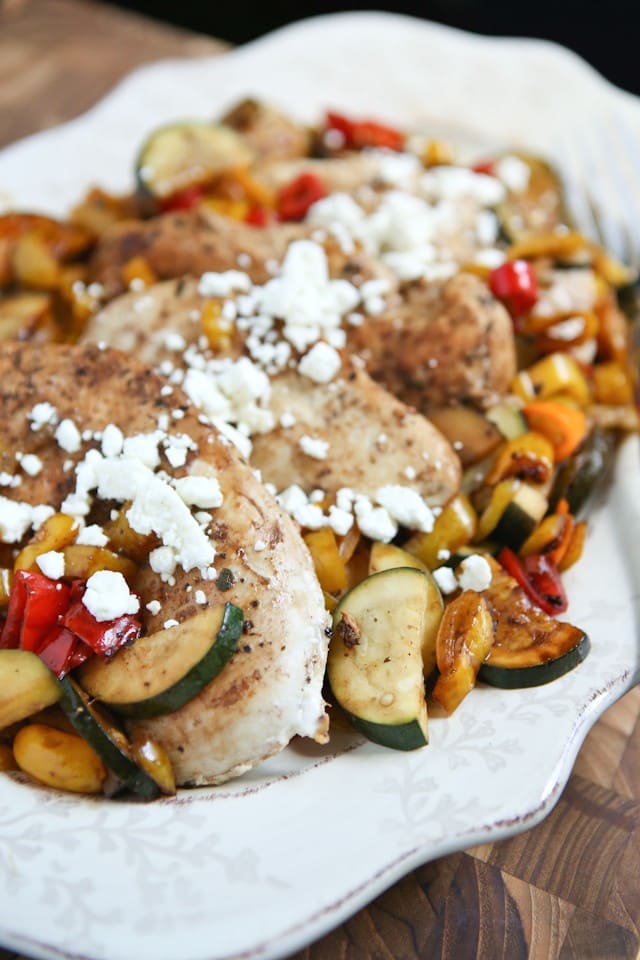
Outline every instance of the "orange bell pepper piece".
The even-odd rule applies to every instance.
[[[545,436],[551,443],[554,449],[555,462],[559,462],[568,458],[582,443],[587,433],[587,420],[583,411],[560,402],[546,401],[535,401],[525,405],[522,411],[531,429]]]

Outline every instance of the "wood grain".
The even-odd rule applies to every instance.
[[[587,736],[568,786],[553,811],[540,826],[502,843],[485,845],[429,863],[395,884],[370,905],[316,943],[295,954],[290,960],[535,960],[635,960],[640,944],[640,688],[636,688],[608,710]],[[159,57],[217,53],[225,48],[219,42],[85,0],[0,0],[0,144],[63,121],[85,110],[131,68]],[[23,960],[17,954],[0,949],[0,960]]]
[[[194,35],[123,10],[86,0],[0,0],[0,147],[25,135],[60,123],[88,109],[134,67],[163,57],[209,55],[223,52],[227,45],[212,38]]]

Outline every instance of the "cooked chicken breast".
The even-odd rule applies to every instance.
[[[245,610],[245,635],[231,661],[200,694],[174,714],[130,725],[133,730],[142,728],[168,750],[179,785],[218,783],[240,774],[281,749],[297,734],[325,741],[328,723],[321,691],[327,650],[326,619],[322,595],[306,548],[294,526],[232,447],[221,441],[216,431],[198,421],[198,413],[176,387],[169,397],[162,394],[163,381],[133,357],[93,346],[50,346],[46,351],[15,344],[0,347],[0,406],[3,412],[3,436],[0,458],[0,471],[22,478],[19,486],[2,488],[3,497],[33,505],[46,504],[57,509],[74,488],[76,477],[71,465],[80,461],[109,424],[117,426],[126,438],[159,430],[159,418],[167,417],[171,426],[156,435],[161,468],[170,479],[191,476],[216,476],[223,495],[222,504],[210,510],[209,538],[215,549],[215,571],[227,568],[220,587],[194,567],[188,572],[179,565],[167,583],[146,564],[141,566],[132,587],[140,596],[144,627],[150,633],[161,630],[167,620],[185,621],[206,606],[231,602]],[[85,438],[74,453],[62,448],[56,440],[54,423],[68,418]],[[169,459],[170,438],[178,434],[191,439],[184,466],[176,467]],[[16,453],[39,456],[43,468],[33,476],[20,468]],[[37,404],[50,404],[56,414],[46,422],[28,418]],[[145,605],[158,600],[159,613],[149,613]],[[126,475],[129,463],[124,457],[116,469]],[[205,605],[196,602],[196,591],[203,592]],[[107,520],[113,500],[102,506]]]
[[[241,269],[249,275],[254,283],[264,283],[271,277],[292,241],[311,236],[315,231],[311,225],[283,224],[258,228],[227,218],[204,207],[195,210],[164,214],[145,221],[134,220],[121,222],[107,229],[99,238],[90,263],[90,278],[103,285],[107,299],[127,290],[121,270],[128,261],[137,256],[142,256],[159,280],[191,275],[196,277],[207,271],[219,272]],[[332,276],[349,278],[354,284],[382,275],[392,283],[392,273],[356,249],[347,254],[337,242],[329,237],[326,246]]]
[[[310,130],[286,116],[270,105],[248,98],[237,104],[221,118],[221,122],[241,133],[253,151],[257,162],[283,161],[306,156],[309,152],[311,141]]]
[[[483,281],[471,273],[461,273],[443,282],[416,281],[404,290],[401,304],[389,308],[359,327],[350,327],[348,334],[348,346],[363,359],[370,375],[403,401],[426,413],[431,409],[463,402],[486,408],[508,390],[516,372],[516,359],[512,322],[504,306],[494,298]]]
[[[270,404],[276,428],[253,436],[252,464],[260,469],[264,480],[273,483],[279,491],[295,482],[308,492],[320,488],[333,497],[341,487],[347,487],[371,497],[384,484],[400,484],[419,493],[430,505],[443,505],[457,492],[461,468],[456,453],[432,424],[374,382],[360,365],[343,354],[341,369],[330,383],[317,383],[300,373],[294,364],[271,378]],[[164,362],[187,370],[189,353],[184,348],[198,343],[203,331],[199,319],[206,301],[198,294],[196,281],[180,280],[157,285],[143,293],[120,296],[92,319],[84,335],[86,340],[104,343],[134,355],[157,368]],[[306,436],[328,445],[325,456],[320,458],[304,452],[302,439]],[[244,352],[243,336],[236,329],[224,353],[237,357]],[[180,336],[181,350],[171,350],[172,334]]]
[[[325,384],[317,384],[302,376],[293,368],[273,378],[271,407],[277,426],[273,431],[253,437],[252,464],[260,469],[263,477],[281,490],[295,482],[307,490],[322,489],[331,497],[345,486],[373,498],[381,487],[392,484],[415,490],[432,506],[443,506],[457,491],[460,481],[460,464],[449,443],[429,421],[394,397],[372,379],[361,366],[345,354],[340,372],[331,389]],[[320,460],[305,453],[304,436],[328,445],[326,456]],[[282,427],[289,417],[296,421],[290,426]]]

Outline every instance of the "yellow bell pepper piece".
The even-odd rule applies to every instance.
[[[572,397],[579,406],[586,407],[591,399],[589,385],[576,360],[567,353],[556,352],[550,354],[517,375],[512,384],[512,390],[522,401],[545,400],[550,399],[560,393]]]
[[[433,691],[433,698],[450,714],[458,707],[460,703],[473,688],[478,672],[494,641],[494,626],[488,603],[480,593],[466,589],[446,607],[438,632],[436,643],[437,664],[440,674]]]
[[[50,551],[61,551],[75,541],[78,532],[75,519],[63,513],[56,513],[47,519],[38,530],[32,540],[18,555],[14,564],[14,570],[38,570],[36,562],[37,557]]]
[[[562,232],[552,232],[541,234],[533,234],[520,239],[508,248],[507,255],[509,259],[530,259],[542,257],[563,258],[570,256],[588,245],[587,239],[580,233],[576,231],[566,231]]]
[[[153,270],[147,261],[141,256],[135,256],[125,263],[121,269],[121,275],[123,283],[128,287],[135,283],[148,287],[152,285],[156,282],[157,278]]]
[[[460,494],[451,501],[437,518],[431,533],[414,533],[404,545],[404,549],[418,558],[431,570],[441,565],[443,558],[438,556],[443,551],[454,552],[471,541],[476,531],[477,523],[477,514],[467,496]]]
[[[333,530],[327,526],[305,534],[304,539],[311,554],[318,579],[323,590],[331,594],[345,589],[348,581],[346,566],[340,555]]]
[[[485,478],[485,483],[491,485],[509,477],[517,477],[538,484],[545,483],[550,478],[554,462],[554,454],[553,447],[547,438],[533,431],[529,431],[511,440],[501,449],[493,466]]]
[[[206,300],[201,309],[201,324],[203,332],[207,339],[212,350],[216,353],[228,351],[231,345],[235,327],[235,321],[223,315],[221,300]]]
[[[594,393],[594,398],[597,403],[624,406],[632,403],[634,391],[632,382],[628,373],[619,363],[610,362],[595,365],[593,369]]]

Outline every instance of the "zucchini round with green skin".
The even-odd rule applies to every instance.
[[[516,580],[491,558],[492,582],[484,594],[490,607],[495,627],[494,643],[480,668],[478,678],[491,685],[507,689],[515,689],[546,684],[564,675],[584,660],[590,649],[589,639],[583,631],[569,623],[556,621],[530,600]]]
[[[84,689],[93,697],[106,703],[118,713],[139,718],[148,718],[175,711],[195,697],[220,673],[235,651],[242,633],[244,612],[230,602],[202,612],[180,624],[140,638],[132,645],[121,650],[109,661],[93,658],[78,671],[78,677]]]
[[[114,723],[104,710],[91,701],[90,697],[75,681],[71,676],[67,675],[60,680],[61,692],[60,705],[77,733],[90,745],[106,766],[124,786],[145,799],[154,799],[162,793],[160,785],[133,759],[130,745],[124,733]]]
[[[509,440],[514,439],[528,431],[528,426],[524,415],[520,409],[514,405],[504,401],[491,406],[485,413],[485,416],[500,432],[505,439]]]
[[[546,497],[533,487],[523,483],[517,490],[491,533],[491,539],[516,551],[528,538],[547,512],[548,504]]]
[[[559,629],[545,645],[533,643],[529,648],[511,650],[503,645],[495,645],[489,656],[489,660],[483,663],[479,672],[479,678],[490,685],[506,689],[517,689],[543,685],[553,681],[569,672],[585,659],[590,650],[589,636],[570,624],[558,624]]]
[[[0,730],[20,721],[57,702],[62,694],[58,680],[45,664],[35,653],[21,649],[1,649],[0,654]]]
[[[140,151],[136,163],[136,179],[140,193],[160,199],[164,199],[195,184],[205,183],[227,169],[249,165],[253,159],[253,153],[242,136],[229,127],[192,121],[161,127],[152,133]]]
[[[524,190],[516,191],[509,191],[506,197],[498,206],[496,212],[503,237],[509,242],[513,242],[532,233],[537,234],[550,233],[560,225],[568,222],[564,201],[565,191],[559,173],[549,163],[538,157],[523,153],[515,153],[509,152],[508,157],[514,157],[528,168],[528,182]]]
[[[419,569],[398,566],[367,577],[346,594],[334,611],[334,630],[328,657],[328,679],[334,696],[359,731],[374,742],[396,749],[411,751],[428,743],[428,724],[421,650],[428,597],[428,580]]]
[[[611,432],[606,432],[596,429],[589,436],[580,449],[561,466],[556,476],[550,497],[550,508],[555,509],[560,499],[565,498],[569,506],[569,511],[575,518],[584,513],[591,498],[604,483],[613,463],[615,448],[615,435]]]
[[[426,679],[436,668],[436,638],[444,610],[444,602],[440,591],[428,568],[421,560],[404,550],[396,546],[375,541],[370,552],[369,574],[372,574],[401,567],[407,567],[421,570],[427,581],[427,596],[421,649],[423,664],[423,674]]]

